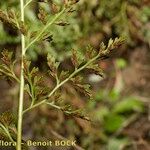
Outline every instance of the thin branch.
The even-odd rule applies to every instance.
[[[44,103],[52,107],[62,111],[66,114],[71,115],[73,113],[70,111],[62,110],[62,107],[55,105],[54,102],[47,102],[47,101]]]
[[[43,104],[46,104],[50,106],[59,110],[61,110],[63,109],[59,106],[54,104],[54,102],[47,102],[47,99],[46,99],[42,101],[32,106],[31,106],[24,111],[23,113],[25,113],[30,110]],[[66,111],[62,111],[67,114],[71,114],[73,112]]]
[[[30,4],[33,0],[29,0],[24,6],[24,9]]]
[[[31,91],[31,97],[32,101],[31,104],[31,108],[34,104],[35,100],[34,88],[31,77],[29,74],[29,83]]]
[[[37,107],[45,103],[47,99],[42,100],[41,102],[37,103],[32,106],[31,106],[25,110],[23,111],[23,115],[24,114],[32,109]]]
[[[45,99],[37,103],[31,107],[30,107],[23,111],[23,114],[34,108],[35,108],[41,105],[46,103],[51,96],[63,85],[76,75],[78,73],[81,71],[93,62],[100,57],[99,53],[98,55],[94,57],[94,58],[90,60],[84,65],[76,70],[67,78],[65,80],[61,82],[57,85],[56,86],[47,97],[47,99]],[[53,105],[53,107],[55,106],[51,103],[50,102],[49,105],[51,104],[52,107]],[[57,109],[59,109],[58,107]],[[55,107],[56,109],[56,106]]]
[[[19,83],[20,83],[20,81],[15,74],[11,74],[4,71],[5,70],[0,69],[0,72],[14,79]]]
[[[9,132],[7,128],[1,123],[0,124],[1,129],[2,128],[9,138],[12,143],[14,144],[15,142]]]
[[[25,51],[27,51],[27,49],[37,41],[39,40],[39,39],[42,35],[54,22],[65,12],[66,8],[63,8],[62,11],[57,14],[56,15],[50,22],[46,25],[36,37],[26,46]]]

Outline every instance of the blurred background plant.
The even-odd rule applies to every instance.
[[[119,52],[112,54],[109,59],[99,62],[99,66],[105,71],[105,77],[101,78],[93,74],[86,72],[83,73],[85,81],[89,81],[92,85],[92,93],[94,96],[92,100],[82,94],[77,93],[71,83],[65,84],[61,98],[66,100],[66,102],[72,105],[76,108],[84,108],[86,113],[92,119],[92,123],[78,118],[72,118],[54,110],[43,106],[34,111],[26,119],[24,132],[25,138],[44,139],[52,138],[54,140],[59,138],[76,139],[78,144],[83,148],[87,150],[95,150],[99,149],[110,150],[149,150],[150,144],[150,128],[149,124],[150,118],[150,104],[149,100],[150,78],[150,21],[150,4],[149,0],[99,0],[80,0],[75,9],[67,17],[65,16],[59,23],[50,30],[50,34],[39,44],[34,45],[28,52],[28,58],[34,62],[33,66],[39,67],[42,75],[44,74],[46,64],[45,60],[47,52],[51,53],[59,60],[63,62],[63,67],[67,69],[71,67],[71,63],[70,59],[71,53],[71,49],[77,49],[82,59],[83,52],[86,46],[90,45],[97,49],[101,41],[107,42],[112,37],[117,37],[124,36],[127,40],[125,45],[121,48]],[[40,0],[32,2],[30,6],[26,7],[26,15],[27,27],[32,31],[37,31],[38,28],[44,26],[39,20],[39,10],[43,10],[47,13],[53,14],[59,9],[61,0],[48,0],[49,5]],[[0,111],[16,109],[15,108],[18,91],[18,86],[11,86],[4,81],[0,81],[1,97],[1,104]],[[20,41],[18,33],[11,30],[5,25],[0,23],[0,49],[9,48],[16,52],[17,57]],[[17,11],[19,6],[18,2],[14,0],[0,0],[0,8],[7,11],[10,8]],[[45,83],[53,84],[49,77]],[[37,113],[42,119],[36,120]],[[6,88],[7,92],[3,92]],[[19,70],[16,67],[16,72]]]

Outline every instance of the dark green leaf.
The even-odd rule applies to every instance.
[[[125,120],[123,116],[115,114],[109,114],[105,119],[104,126],[105,130],[110,133],[112,133],[116,131],[120,128],[121,128]]]

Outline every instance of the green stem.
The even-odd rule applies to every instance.
[[[30,0],[24,5],[24,9],[33,1],[31,0]]]
[[[22,129],[23,113],[23,109],[24,93],[24,65],[23,61],[25,54],[25,38],[23,34],[21,34],[21,53],[22,51],[21,56],[21,67],[20,82],[20,92],[19,99],[18,114],[18,119],[17,134],[17,150],[21,150],[22,136]],[[21,17],[21,21],[24,22],[24,0],[20,0],[20,5]]]
[[[39,106],[43,104],[48,100],[46,99],[42,100],[42,101],[37,103],[32,106],[31,106],[25,110],[23,111],[23,115],[24,114],[30,110]]]
[[[29,75],[29,81],[28,81],[30,86],[31,96],[32,101],[31,104],[31,108],[34,104],[35,100],[34,87],[32,81],[31,75]]]
[[[5,70],[0,69],[0,72],[14,79],[19,83],[20,83],[20,81],[16,76],[14,73],[10,73],[3,71]]]
[[[67,78],[63,81],[61,82],[57,85],[56,86],[47,97],[48,98],[43,100],[37,103],[31,107],[30,107],[23,111],[23,114],[34,108],[35,108],[45,103],[47,103],[47,99],[50,98],[61,86],[67,82],[72,78],[78,73],[81,71],[93,62],[101,56],[99,54],[90,60],[84,65],[76,70]]]
[[[24,51],[26,52],[28,48],[32,45],[37,41],[38,41],[38,40],[42,35],[55,21],[65,12],[66,8],[63,8],[62,11],[57,14],[56,15],[42,30],[41,31],[35,38],[36,39],[34,39],[25,47]],[[31,106],[25,110],[24,109],[23,114],[31,109],[32,109],[39,106],[40,105],[44,103],[45,103],[46,100],[44,98],[44,100],[36,104],[34,104],[34,101],[32,101]],[[57,90],[58,85],[59,87],[59,83],[57,80],[57,84],[56,88],[51,92],[53,95],[53,91],[56,92],[54,90]],[[32,2],[30,1],[28,2],[27,3],[24,7],[25,8],[27,6],[29,2]]]
[[[7,128],[2,124],[0,122],[0,126],[4,131],[7,135],[11,142],[14,144],[15,142],[11,136],[9,132],[8,128]]]
[[[62,111],[67,114],[71,114],[72,112],[64,110],[63,111],[61,107],[54,104],[54,102],[46,102],[44,103],[52,107]]]
[[[61,12],[57,14],[56,15],[50,22],[46,25],[36,37],[29,43],[25,49],[25,51],[32,45],[37,41],[39,40],[39,39],[42,35],[54,22],[65,12],[66,8],[63,8]]]

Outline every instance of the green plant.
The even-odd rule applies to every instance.
[[[105,94],[106,92],[105,90],[98,91],[94,98],[96,102],[97,101],[102,103],[104,102],[109,104],[109,108],[108,106],[104,106],[96,111],[95,110],[95,115],[98,119],[103,124],[103,128],[107,133],[111,134],[116,132],[122,128],[126,123],[130,122],[130,118],[134,118],[136,113],[137,114],[144,111],[143,107],[144,109],[143,103],[138,99],[133,96],[127,95],[129,96],[122,97],[121,93],[120,93],[114,89],[107,91],[107,95]]]
[[[20,0],[20,13],[16,13],[11,10],[7,12],[0,10],[0,20],[10,28],[19,34],[21,38],[21,52],[20,57],[15,59],[12,52],[5,49],[2,53],[2,62],[0,68],[1,75],[11,81],[16,80],[20,86],[19,91],[19,97],[17,118],[17,128],[15,128],[16,124],[13,118],[13,115],[8,113],[1,114],[0,131],[4,134],[0,134],[3,138],[8,139],[13,143],[17,150],[26,149],[26,147],[21,144],[23,141],[22,132],[22,128],[23,118],[24,114],[31,110],[44,104],[52,107],[62,111],[66,114],[88,120],[91,120],[86,116],[84,115],[80,109],[78,110],[74,109],[70,106],[67,105],[63,106],[59,105],[59,98],[61,97],[61,93],[60,89],[65,83],[70,82],[74,85],[77,90],[86,95],[91,96],[90,90],[90,86],[84,82],[81,72],[85,69],[98,75],[102,76],[101,69],[97,66],[97,61],[101,60],[108,56],[111,52],[117,48],[125,41],[121,38],[110,39],[107,46],[103,42],[100,46],[99,50],[96,50],[91,47],[90,46],[86,48],[85,57],[81,58],[81,54],[77,50],[73,49],[71,59],[72,64],[73,68],[67,71],[61,69],[61,63],[50,53],[48,53],[47,58],[47,63],[48,65],[47,70],[51,79],[52,79],[54,86],[50,86],[44,83],[45,78],[40,76],[39,69],[36,67],[32,67],[32,62],[28,60],[27,53],[32,50],[35,44],[45,41],[51,42],[52,34],[51,36],[50,30],[53,29],[52,26],[66,26],[69,24],[60,18],[64,15],[68,15],[74,11],[73,7],[79,0],[74,0],[64,1],[64,3],[56,5],[53,2],[54,15],[49,15],[44,8],[39,7],[39,12],[38,17],[40,21],[39,26],[35,32],[29,29],[30,24],[25,22],[25,16],[24,12],[26,8],[33,0],[29,0],[25,5],[23,0]],[[30,105],[24,109],[25,98],[24,96],[26,92],[29,97],[30,101]],[[17,63],[20,63],[20,78],[15,72],[15,68]],[[49,3],[46,4],[49,5]],[[17,142],[17,144],[14,143]]]

